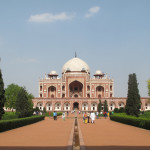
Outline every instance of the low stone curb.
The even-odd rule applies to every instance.
[[[74,128],[75,121],[74,119],[73,123],[70,135],[67,146],[67,150],[73,150],[73,142]]]
[[[79,123],[78,121],[78,130],[79,134],[80,146],[80,150],[85,150],[85,146],[82,134]],[[78,119],[77,118],[77,120],[78,120]]]

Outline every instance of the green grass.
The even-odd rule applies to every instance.
[[[2,116],[2,120],[8,120],[17,119],[18,117],[16,114],[16,112],[4,112],[6,113]]]

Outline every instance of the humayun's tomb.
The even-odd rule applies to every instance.
[[[99,70],[95,71],[94,78],[91,78],[90,73],[90,69],[87,63],[80,59],[76,57],[75,57],[66,62],[62,68],[62,77],[58,79],[58,75],[56,71],[52,71],[47,75],[45,75],[45,78],[39,80],[39,97],[32,100],[34,105],[34,108],[38,106],[41,111],[45,107],[47,112],[48,111],[71,111],[75,109],[76,108],[80,110],[81,111],[97,111],[97,107],[99,102],[100,99],[103,105],[106,99],[107,101],[109,111],[113,111],[115,107],[116,108],[125,107],[127,97],[122,98],[114,97],[114,80],[110,78],[106,74]],[[149,102],[147,97],[143,98],[141,98],[141,110],[150,110],[150,102]]]

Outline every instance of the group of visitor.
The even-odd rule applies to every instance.
[[[94,112],[92,111],[91,113],[87,112],[89,113],[84,112],[86,113],[83,113],[83,121],[86,125],[86,123],[90,123],[90,119],[91,119],[91,123],[94,123],[95,121],[96,116]]]
[[[99,116],[99,112],[95,112],[95,114],[92,110],[92,112],[82,112],[83,114],[83,121],[86,125],[86,123],[91,123],[89,122],[94,123],[95,123],[95,118],[97,118],[98,120]],[[107,116],[109,119],[109,115],[112,115],[114,113],[112,112],[108,113],[110,112],[100,112],[100,117],[104,116],[106,120]],[[69,113],[67,110],[67,112],[63,112],[62,114],[62,118],[65,122],[66,115],[66,113],[68,117]],[[55,111],[54,110],[53,115],[54,120],[57,120],[57,112]],[[81,113],[79,110],[79,115]],[[75,112],[70,112],[73,113]],[[50,116],[50,113],[49,114]]]
[[[83,123],[87,124],[86,123],[90,123],[91,122],[91,123],[94,123],[95,122],[95,117],[97,119],[99,118],[99,116],[101,117],[105,117],[105,119],[108,117],[109,118],[109,115],[113,115],[113,112],[110,112],[110,113],[109,112],[103,112],[102,111],[100,113],[99,112],[96,112],[94,113],[93,111],[91,113],[90,112],[83,112]],[[91,121],[90,121],[91,118]],[[99,115],[100,114],[100,115]]]

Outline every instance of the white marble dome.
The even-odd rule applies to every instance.
[[[50,75],[57,75],[57,72],[54,70],[53,69],[50,73]]]
[[[95,75],[99,75],[103,74],[101,70],[97,70],[95,73]]]
[[[72,71],[79,71],[79,72],[84,70],[85,71],[89,73],[90,73],[90,69],[86,62],[84,61],[79,58],[75,57],[76,58],[73,58],[66,62],[62,68],[62,73],[65,73],[67,70]]]

